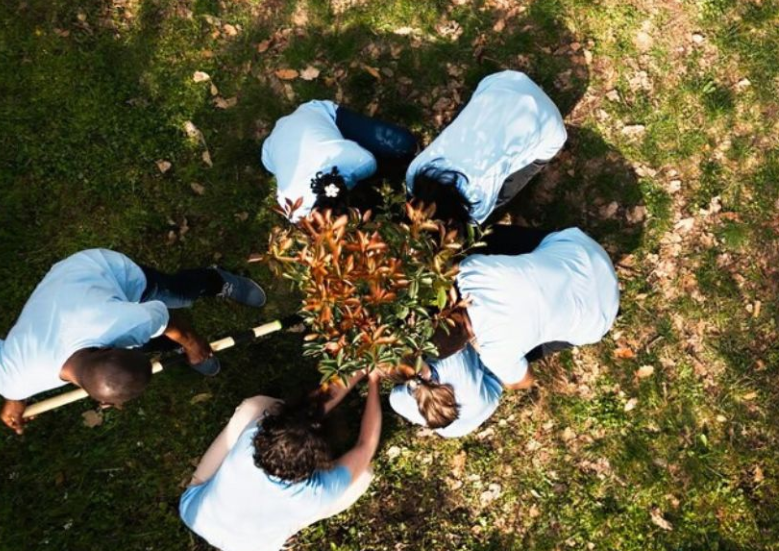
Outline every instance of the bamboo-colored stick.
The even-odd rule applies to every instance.
[[[23,414],[23,418],[29,418],[80,400],[88,396],[87,392],[80,388],[77,388],[30,405],[25,410]],[[257,338],[278,331],[282,329],[282,322],[278,320],[258,326],[252,329],[255,338]],[[230,348],[236,345],[236,340],[232,337],[226,337],[210,343],[211,349],[216,352]],[[153,375],[163,370],[163,364],[156,360],[152,362],[152,369]]]

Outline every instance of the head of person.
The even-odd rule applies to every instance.
[[[406,383],[411,387],[413,396],[416,401],[420,413],[429,428],[434,429],[443,429],[459,418],[459,405],[456,400],[454,389],[451,384],[443,384],[420,377],[416,377]]]
[[[444,359],[464,349],[473,336],[467,316],[467,310],[464,308],[459,308],[449,318],[455,325],[450,325],[443,321],[436,329],[431,340],[436,347],[438,353],[437,358]]]
[[[328,469],[332,463],[332,452],[326,436],[323,420],[323,411],[320,401],[300,406],[283,406],[275,413],[264,418],[254,440],[254,464],[268,474],[290,483],[300,482],[307,479],[317,470]]]
[[[147,387],[152,377],[152,365],[146,356],[138,350],[117,348],[91,348],[80,351],[72,360],[72,368],[78,384],[94,399],[105,405],[120,405],[139,396]]]
[[[310,184],[312,191],[316,197],[314,208],[320,210],[332,210],[333,214],[340,215],[346,213],[349,207],[348,196],[349,191],[346,185],[345,180],[339,172],[338,168],[334,166],[329,172],[318,172],[312,180]]]
[[[464,230],[466,226],[472,222],[471,211],[473,205],[460,191],[458,184],[466,184],[468,180],[464,174],[458,171],[441,169],[434,166],[426,166],[415,174],[413,180],[413,197],[427,205],[434,204],[436,208],[435,217],[460,230]]]

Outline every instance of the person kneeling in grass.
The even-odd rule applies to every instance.
[[[406,184],[408,195],[425,203],[436,205],[436,217],[460,227],[473,223],[482,224],[493,211],[511,201],[525,186],[562,148],[567,138],[562,116],[552,100],[524,73],[513,71],[503,71],[484,78],[465,107],[442,133],[412,161],[407,171]]]
[[[427,361],[415,377],[402,384],[396,385],[390,395],[389,402],[394,411],[413,423],[429,427],[444,438],[452,438],[461,437],[475,430],[491,416],[497,408],[503,391],[501,383],[481,362],[475,350],[467,345],[464,349],[444,359]]]
[[[205,375],[216,375],[219,364],[206,341],[194,331],[184,319],[168,310],[190,306],[200,296],[217,296],[255,307],[265,304],[265,293],[255,281],[215,268],[183,270],[171,275],[137,264],[123,254],[105,249],[92,249],[79,252],[55,264],[33,292],[4,342],[0,339],[0,393],[5,399],[2,410],[2,421],[20,435],[23,431],[26,398],[71,383],[81,387],[94,399],[104,404],[119,405],[140,395],[149,383],[152,373],[151,362],[138,348],[151,344],[158,348],[181,346],[193,368]]]
[[[312,209],[332,209],[339,212],[350,206],[362,206],[354,196],[357,183],[374,175],[377,171],[392,172],[404,171],[419,146],[416,139],[407,129],[362,115],[346,107],[327,101],[314,100],[301,105],[291,114],[280,119],[262,145],[262,162],[266,169],[275,175],[277,182],[277,201],[293,223],[310,214]],[[287,202],[294,205],[300,201],[296,209],[289,208]]]
[[[371,481],[370,463],[378,447],[381,429],[381,411],[379,399],[380,373],[374,370],[368,377],[368,395],[357,445],[333,462],[323,428],[322,417],[336,405],[363,375],[353,376],[346,388],[340,387],[324,405],[293,408],[265,395],[246,400],[239,406],[231,420],[204,455],[180,501],[180,512],[183,522],[194,532],[223,551],[277,551],[292,536],[307,526],[344,511],[366,491]]]
[[[576,227],[547,234],[514,226],[502,227],[491,249],[470,255],[460,263],[456,284],[458,292],[470,303],[452,317],[458,322],[448,332],[438,329],[433,339],[441,358],[445,358],[470,344],[477,351],[484,366],[498,378],[507,389],[522,389],[530,387],[533,381],[528,362],[565,348],[598,342],[614,324],[619,308],[619,287],[614,267],[606,252],[600,245]],[[496,251],[513,254],[492,254]]]

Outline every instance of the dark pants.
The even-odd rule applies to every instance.
[[[373,154],[376,158],[380,174],[389,176],[401,172],[405,175],[405,170],[417,151],[418,147],[418,142],[412,133],[401,126],[381,121],[362,114],[343,106],[338,106],[336,113],[336,125],[344,137],[355,142]]]
[[[220,293],[224,284],[224,280],[215,269],[211,268],[188,269],[179,271],[174,274],[167,274],[146,266],[140,265],[141,269],[146,277],[147,284],[141,298],[141,302],[156,300],[163,302],[170,309],[189,308],[197,298],[204,297],[212,297]],[[144,352],[163,352],[177,349],[180,345],[164,336],[160,336],[152,339],[141,348]]]
[[[533,362],[549,356],[557,352],[572,348],[575,345],[562,341],[554,341],[537,346],[524,356],[528,362]]]
[[[169,309],[186,308],[191,306],[196,299],[206,296],[216,296],[222,289],[224,281],[217,271],[212,268],[187,269],[178,271],[174,274],[167,274],[146,266],[141,266],[147,281],[146,287],[141,298],[141,302],[156,300],[163,302]]]
[[[537,160],[515,172],[506,178],[499,193],[498,198],[496,202],[495,209],[502,207],[509,203],[528,183],[531,179],[547,165],[548,161]]]
[[[512,225],[495,225],[491,227],[491,232],[482,239],[486,246],[473,248],[470,254],[499,255],[517,255],[530,253],[537,248],[545,237],[551,233],[550,231],[535,229]]]

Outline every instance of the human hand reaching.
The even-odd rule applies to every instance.
[[[18,400],[6,400],[3,405],[0,415],[4,423],[19,435],[23,434],[25,420],[23,416],[26,406],[26,402]]]

